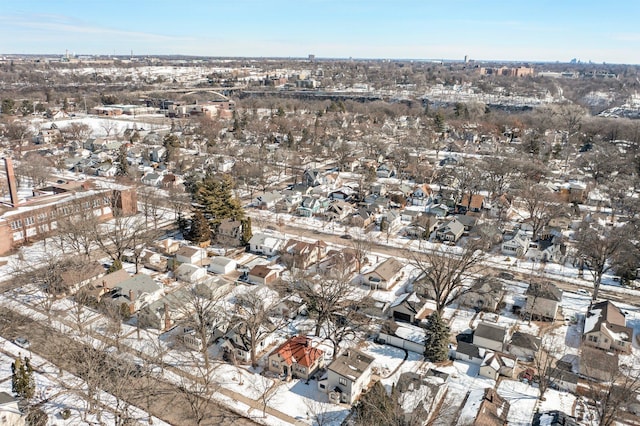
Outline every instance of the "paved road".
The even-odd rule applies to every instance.
[[[531,280],[551,282],[564,291],[575,292],[579,289],[584,289],[592,292],[593,288],[588,271],[584,280],[580,280],[580,285],[565,278],[546,273],[542,275],[539,271],[534,271],[532,278],[530,274],[512,270],[506,265],[502,268],[495,264],[484,264],[484,271],[488,270],[497,275],[503,271],[513,275],[513,280],[527,282]],[[338,245],[349,247],[351,242],[338,235],[326,232],[321,229],[310,229],[299,226],[294,223],[286,223],[282,226],[276,223],[275,218],[267,218],[260,216],[256,222],[268,223],[274,228],[288,236],[299,236],[311,239],[318,239]],[[625,290],[624,294],[602,284],[599,294],[600,298],[604,298],[631,305],[640,306],[640,290]],[[383,238],[371,242],[371,253],[410,259],[416,250],[392,246],[385,243]]]
[[[125,389],[119,388],[112,382],[105,380],[101,383],[101,388],[110,393],[119,395],[131,404],[150,411],[152,415],[168,423],[176,425],[191,425],[196,424],[192,417],[192,412],[185,394],[174,384],[155,378],[151,378],[147,376],[138,378],[128,375],[127,380],[129,386]],[[9,309],[1,309],[0,314],[0,331],[3,337],[10,339],[20,336],[27,337],[31,344],[30,351],[76,375],[82,366],[75,363],[71,356],[67,356],[75,349],[83,348],[86,352],[93,350],[51,328],[28,317]],[[231,425],[250,426],[256,423],[229,410],[210,400],[201,403],[206,413],[205,420],[200,424],[205,425]]]

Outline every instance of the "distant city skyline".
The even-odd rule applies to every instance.
[[[220,1],[112,0],[108,2],[69,0],[22,0],[3,4],[0,20],[0,54],[65,54],[66,49],[73,54],[130,55],[179,55],[238,57],[305,57],[310,53],[319,58],[454,59],[494,60],[543,62],[568,62],[574,57],[584,62],[640,64],[640,29],[636,23],[640,10],[640,2],[616,0],[607,1],[539,0],[534,2],[486,0],[412,1],[341,0],[272,1],[252,0]]]

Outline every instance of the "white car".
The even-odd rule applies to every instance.
[[[578,294],[584,295],[587,296],[591,296],[591,293],[588,291],[584,289],[579,289],[575,292]]]
[[[18,337],[13,340],[13,342],[14,344],[25,349],[29,349],[30,348],[30,344],[29,340],[24,337]]]

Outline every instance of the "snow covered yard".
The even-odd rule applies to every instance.
[[[504,398],[509,402],[510,406],[507,419],[510,425],[519,426],[527,426],[531,424],[533,415],[537,401],[537,389],[527,384],[521,382],[510,380],[502,380],[499,385],[497,390],[498,394]]]

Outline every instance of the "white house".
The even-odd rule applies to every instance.
[[[25,418],[19,408],[17,399],[5,392],[0,392],[0,425],[5,426],[25,426]]]
[[[498,325],[485,322],[480,322],[474,332],[473,341],[474,345],[495,351],[502,351],[507,338],[507,328]]]
[[[226,257],[220,256],[216,256],[211,259],[208,267],[208,271],[213,273],[225,275],[230,273],[234,271],[237,266],[237,262],[234,260]]]
[[[514,235],[509,237],[505,237],[505,240],[502,244],[501,249],[503,254],[509,256],[520,257],[525,255],[529,247],[530,243],[530,238],[524,231],[520,230]]]
[[[195,283],[202,282],[207,276],[207,270],[192,264],[187,263],[183,263],[176,269],[174,273],[176,278],[182,281],[190,283]]]
[[[480,366],[479,375],[485,377],[495,380],[497,380],[499,375],[512,378],[517,364],[517,360],[515,356],[497,352],[487,351],[485,354],[483,361]]]
[[[326,378],[321,379],[318,384],[321,391],[328,393],[330,401],[336,403],[344,403],[351,404],[357,400],[361,393],[369,384],[372,374],[372,367],[374,358],[355,349],[349,349],[342,353],[328,366]]]
[[[207,253],[205,249],[193,246],[181,246],[176,253],[176,261],[183,263],[189,263],[195,265],[203,265],[205,260],[207,259]]]
[[[249,241],[250,251],[259,254],[263,254],[268,256],[272,256],[278,254],[279,250],[284,246],[285,240],[281,238],[275,236],[271,234],[263,233],[258,233],[253,235]]]

